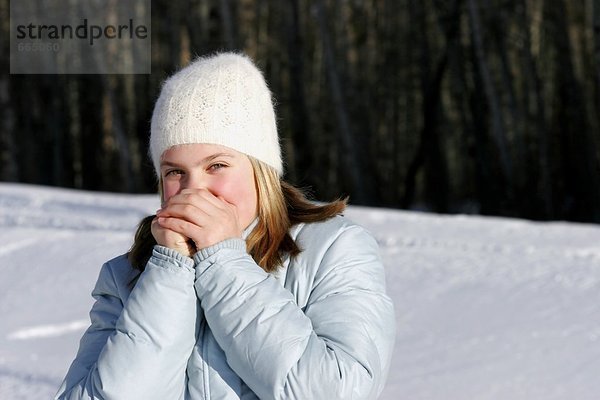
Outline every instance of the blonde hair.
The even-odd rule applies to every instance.
[[[300,223],[310,223],[323,221],[342,213],[346,206],[347,198],[339,199],[329,203],[318,204],[308,199],[304,192],[281,179],[275,169],[267,164],[252,157],[248,156],[253,168],[258,200],[257,211],[258,222],[246,239],[247,250],[257,264],[267,272],[272,272],[282,265],[283,258],[286,254],[292,257],[298,254],[302,251],[289,234],[289,229],[294,225]],[[140,223],[136,232],[133,244],[128,255],[128,259],[134,268],[143,271],[156,243],[150,229],[154,214],[144,218]],[[162,200],[162,182],[159,182],[159,191]]]

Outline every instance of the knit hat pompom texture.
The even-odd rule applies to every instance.
[[[199,58],[166,80],[154,108],[151,124],[150,153],[157,175],[160,176],[160,159],[164,151],[175,145],[200,143],[222,145],[253,157],[273,167],[281,177],[283,170],[275,117],[271,95],[262,74],[248,57],[233,53],[223,53],[208,57]]]

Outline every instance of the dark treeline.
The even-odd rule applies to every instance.
[[[220,50],[242,50],[255,59],[266,74],[276,101],[288,180],[301,186],[311,186],[316,197],[325,200],[349,193],[354,204],[513,216],[535,219],[559,219],[600,222],[600,0],[276,0],[152,0],[152,75],[8,75],[8,0],[0,0],[3,73],[0,77],[0,180],[129,193],[156,191],[156,182],[146,153],[152,107],[164,78],[196,56]]]

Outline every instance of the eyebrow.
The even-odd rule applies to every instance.
[[[223,152],[219,152],[221,153],[216,153],[206,157],[193,165],[196,166],[204,164],[205,164],[219,157],[225,156],[224,157],[234,158],[235,157],[231,154]],[[180,167],[182,165],[175,162],[167,161],[161,161],[160,166],[176,167]]]

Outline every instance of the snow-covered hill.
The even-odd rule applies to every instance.
[[[382,399],[438,399],[442,400],[475,399],[600,399],[600,226],[562,223],[535,223],[519,220],[465,216],[447,216],[391,210],[350,207],[347,216],[368,228],[379,241],[387,270],[389,291],[395,302],[398,334],[390,375]],[[47,399],[53,396],[76,351],[79,338],[88,323],[87,314],[92,303],[90,294],[102,262],[128,250],[136,224],[141,217],[158,209],[157,197],[94,193],[14,184],[0,184],[0,400]]]

